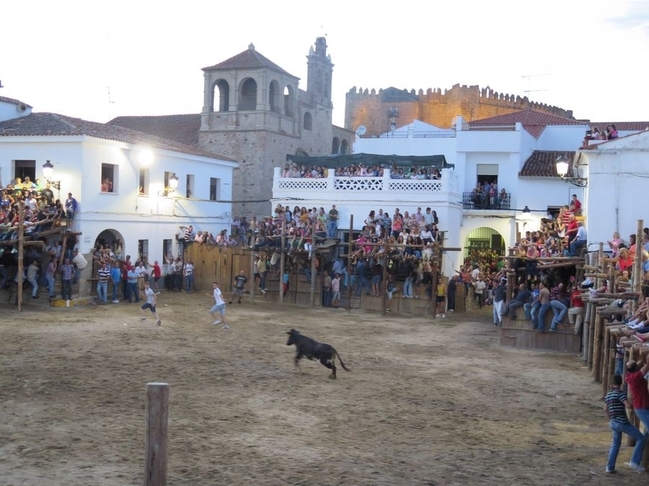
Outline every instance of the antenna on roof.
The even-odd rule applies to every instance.
[[[109,120],[112,119],[111,106],[109,105],[114,104],[114,102],[111,97],[111,90],[110,85],[107,89],[107,94],[108,112],[108,116]]]
[[[522,91],[524,92],[522,93],[528,94],[532,92],[550,91],[547,89],[530,89],[530,85],[532,80],[532,78],[536,78],[540,77],[551,76],[554,74],[552,73],[544,73],[542,74],[537,74],[527,75],[521,76],[521,79],[525,79],[527,82],[527,89]]]
[[[3,88],[4,86],[3,87],[2,82],[0,79],[0,88]]]

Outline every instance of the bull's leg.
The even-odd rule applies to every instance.
[[[299,361],[303,356],[303,354],[299,352],[295,355],[294,362],[295,366],[299,366]]]
[[[320,360],[321,364],[328,368],[332,370],[331,374],[329,376],[330,379],[336,379],[336,367],[332,358],[321,357]]]

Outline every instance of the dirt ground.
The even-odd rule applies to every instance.
[[[190,295],[162,293],[158,302],[163,326],[156,327],[153,318],[141,323],[136,304],[63,308],[27,305],[19,315],[13,307],[0,308],[0,484],[82,486],[142,485],[144,473],[144,394],[146,382],[167,382],[170,386],[168,485],[214,485],[641,485],[648,478],[625,467],[632,449],[623,446],[614,479],[603,472],[611,435],[601,408],[601,390],[575,355],[521,351],[500,347],[488,314],[456,315],[437,320],[336,309],[307,309],[259,302],[228,305],[231,330],[212,325],[208,311],[213,299],[201,292]],[[335,346],[351,372],[338,369],[338,380],[328,380],[328,370],[316,362],[303,361],[300,370],[293,366],[294,347],[285,346],[289,328]]]

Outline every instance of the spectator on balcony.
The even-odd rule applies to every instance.
[[[508,209],[510,206],[509,196],[505,188],[502,188],[498,196],[498,203],[500,208],[504,209]]]
[[[472,191],[471,196],[471,202],[473,203],[473,207],[476,208],[482,208],[483,206],[483,191],[482,187],[479,183]]]
[[[332,208],[328,211],[327,226],[327,237],[331,238],[335,238],[337,233],[338,219],[339,215],[338,214],[338,210],[336,209],[336,205],[332,205]]]
[[[607,126],[607,138],[608,140],[612,140],[618,138],[618,132],[614,124],[610,124],[612,125]]]
[[[580,216],[582,211],[582,204],[578,199],[576,194],[573,194],[572,197],[569,207],[569,210],[576,216]]]
[[[391,225],[392,235],[393,236],[398,238],[403,230],[403,220],[402,216],[399,212],[399,209],[397,207],[393,216]]]

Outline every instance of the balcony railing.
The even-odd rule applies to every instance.
[[[463,208],[466,209],[489,210],[507,210],[511,209],[511,194],[507,192],[505,197],[502,197],[499,193],[497,196],[491,197],[481,194],[476,194],[472,192],[463,192]]]
[[[383,192],[390,193],[423,194],[438,193],[444,191],[444,181],[432,179],[391,179],[389,170],[385,168],[383,177],[366,176],[350,177],[335,177],[332,170],[327,178],[282,178],[280,170],[276,167],[274,182],[274,196],[278,198],[283,191],[296,192],[306,191],[313,192],[325,192],[329,191],[342,192]]]

